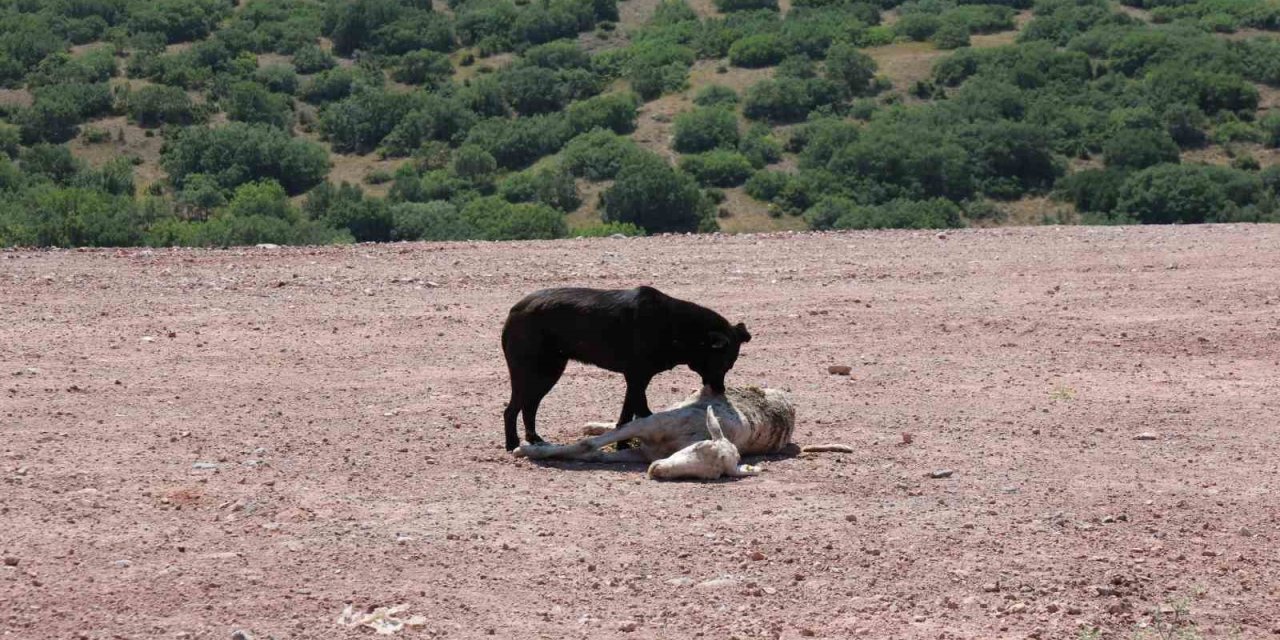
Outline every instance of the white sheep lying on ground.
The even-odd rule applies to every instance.
[[[725,395],[716,394],[706,388],[665,411],[631,421],[604,434],[584,439],[572,445],[526,444],[513,451],[514,455],[537,459],[560,459],[599,462],[651,462],[648,472],[649,478],[662,479],[692,478],[715,479],[722,475],[737,476],[759,473],[756,467],[739,464],[741,455],[759,455],[780,452],[789,442],[794,429],[795,412],[786,393],[779,389],[727,388]],[[639,448],[610,451],[601,450],[605,445],[631,439],[639,440]]]

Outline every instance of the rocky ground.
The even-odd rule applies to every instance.
[[[1,252],[0,266],[0,633],[17,638],[324,638],[369,635],[337,623],[342,610],[405,604],[403,638],[988,638],[1275,637],[1280,634],[1280,457],[1280,228],[1265,225],[1149,228],[1060,228],[589,240],[503,244],[420,244],[293,249]],[[713,307],[754,334],[729,382],[787,388],[798,406],[797,444],[845,443],[856,452],[794,455],[765,460],[762,477],[705,484],[648,482],[641,467],[540,466],[502,452],[500,412],[508,389],[497,337],[507,308],[529,290],[558,285],[629,286],[644,282]],[[573,364],[540,413],[541,434],[557,442],[577,438],[585,421],[612,418],[621,402],[621,377]],[[656,407],[695,389],[695,375],[683,369],[657,378],[649,393]],[[852,367],[848,376],[827,373],[832,364]]]

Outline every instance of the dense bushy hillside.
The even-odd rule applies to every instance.
[[[660,0],[366,0],[0,0],[0,245],[204,245],[483,238],[548,238],[576,234],[799,228],[941,227],[1012,222],[1164,223],[1274,220],[1280,188],[1280,39],[1280,4],[1274,0],[1134,0],[1130,7],[1099,0],[792,0]]]

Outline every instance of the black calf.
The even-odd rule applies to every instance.
[[[522,412],[527,442],[542,442],[535,429],[537,406],[559,379],[570,359],[624,374],[627,386],[618,428],[634,418],[650,416],[646,393],[649,382],[657,374],[683,364],[702,376],[702,383],[723,394],[726,374],[738,359],[740,345],[752,339],[743,323],[733,325],[710,309],[665,295],[652,287],[641,287],[625,290],[600,290],[581,288],[548,289],[531,294],[513,306],[503,329],[502,344],[511,379],[511,397],[504,413],[505,449],[514,450],[520,443],[516,428],[516,417]]]

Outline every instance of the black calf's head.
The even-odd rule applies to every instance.
[[[750,341],[751,336],[742,322],[723,331],[713,331],[708,333],[698,347],[689,364],[690,368],[701,376],[703,384],[709,387],[716,393],[725,393],[725,374],[733,368],[739,355],[741,345]]]

